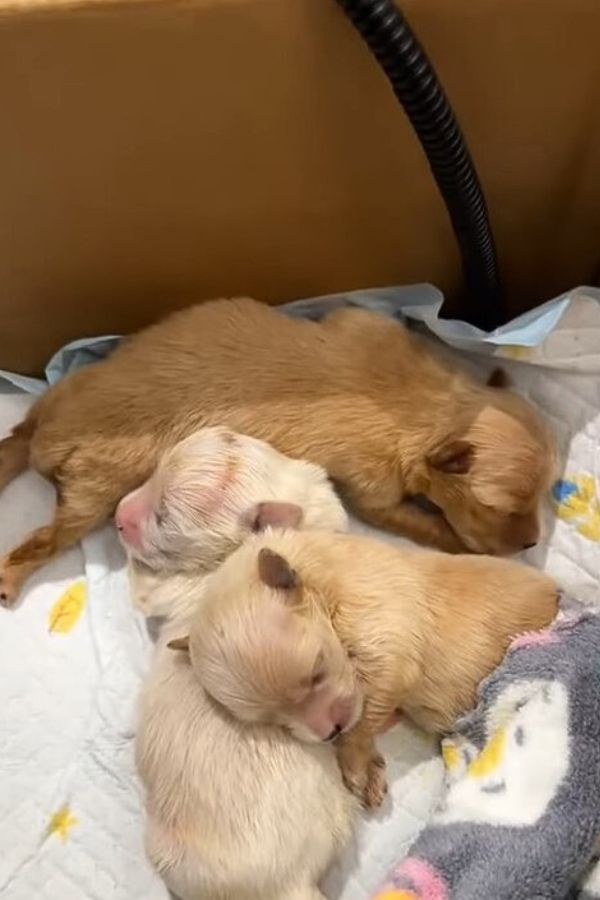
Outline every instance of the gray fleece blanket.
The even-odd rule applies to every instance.
[[[587,900],[600,897],[600,868],[598,842],[600,831],[600,616],[568,598],[562,596],[559,615],[549,629],[516,637],[498,669],[481,686],[476,709],[458,722],[455,733],[442,743],[447,779],[445,795],[432,820],[374,897],[378,900],[538,900]]]

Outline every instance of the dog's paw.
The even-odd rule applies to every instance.
[[[386,777],[386,768],[385,761],[381,755],[378,754],[370,760],[367,772],[367,777],[362,797],[364,805],[368,809],[374,809],[379,807],[383,802],[388,791],[388,787]]]
[[[368,772],[366,771],[353,769],[348,771],[347,769],[343,771],[343,780],[346,787],[349,791],[357,797],[362,800],[365,792],[368,780]]]
[[[381,754],[377,754],[368,761],[366,768],[346,768],[343,772],[344,783],[349,790],[362,801],[365,808],[374,809],[381,805],[388,790],[385,771],[385,762]]]
[[[5,562],[0,562],[0,606],[7,608],[12,607],[18,598],[22,582],[20,571],[17,567],[11,566]]]

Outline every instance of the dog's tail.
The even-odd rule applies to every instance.
[[[16,426],[10,436],[0,441],[0,490],[4,490],[5,486],[29,467],[30,449],[30,444],[37,425],[35,416],[30,414],[25,420]]]

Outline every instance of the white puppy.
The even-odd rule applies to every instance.
[[[134,603],[148,616],[174,615],[173,601],[186,583],[185,574],[205,574],[215,568],[251,534],[272,527],[284,526],[306,529],[347,530],[348,518],[323,469],[310,463],[283,456],[266,443],[219,427],[201,429],[180,442],[164,455],[152,476],[141,486],[120,501],[115,518],[121,539],[128,553]],[[178,574],[177,583],[169,579],[173,574]],[[166,590],[156,590],[163,582]]]
[[[147,616],[174,616],[177,604],[185,604],[186,589],[197,592],[197,573],[205,574],[215,568],[252,533],[279,526],[353,532],[379,538],[397,545],[412,545],[405,538],[379,531],[347,514],[334,493],[324,470],[306,461],[290,459],[262,441],[218,427],[200,429],[165,453],[152,476],[140,487],[121,500],[116,511],[116,523],[128,555],[132,601]]]
[[[307,746],[296,741],[286,732],[271,726],[241,726],[205,695],[192,672],[187,655],[168,648],[169,640],[181,634],[201,597],[208,573],[253,531],[272,526],[344,530],[346,516],[321,468],[288,459],[261,442],[221,429],[204,429],[179,444],[162,461],[152,479],[121,502],[116,518],[123,542],[131,556],[138,602],[150,614],[167,615],[151,671],[143,691],[136,751],[139,772],[146,789],[148,820],[146,842],[149,857],[172,891],[184,900],[315,900],[323,897],[316,884],[349,838],[357,806],[343,785],[333,750],[328,744]],[[161,570],[180,574],[164,577]]]

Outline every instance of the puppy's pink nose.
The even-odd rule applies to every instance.
[[[119,504],[115,514],[115,522],[121,538],[124,544],[133,548],[139,548],[141,543],[143,520],[146,513],[146,505],[137,492],[133,492],[122,500]]]
[[[347,729],[351,723],[355,705],[355,701],[353,697],[342,697],[334,700],[329,713],[333,728],[325,739],[329,741],[333,740]]]

